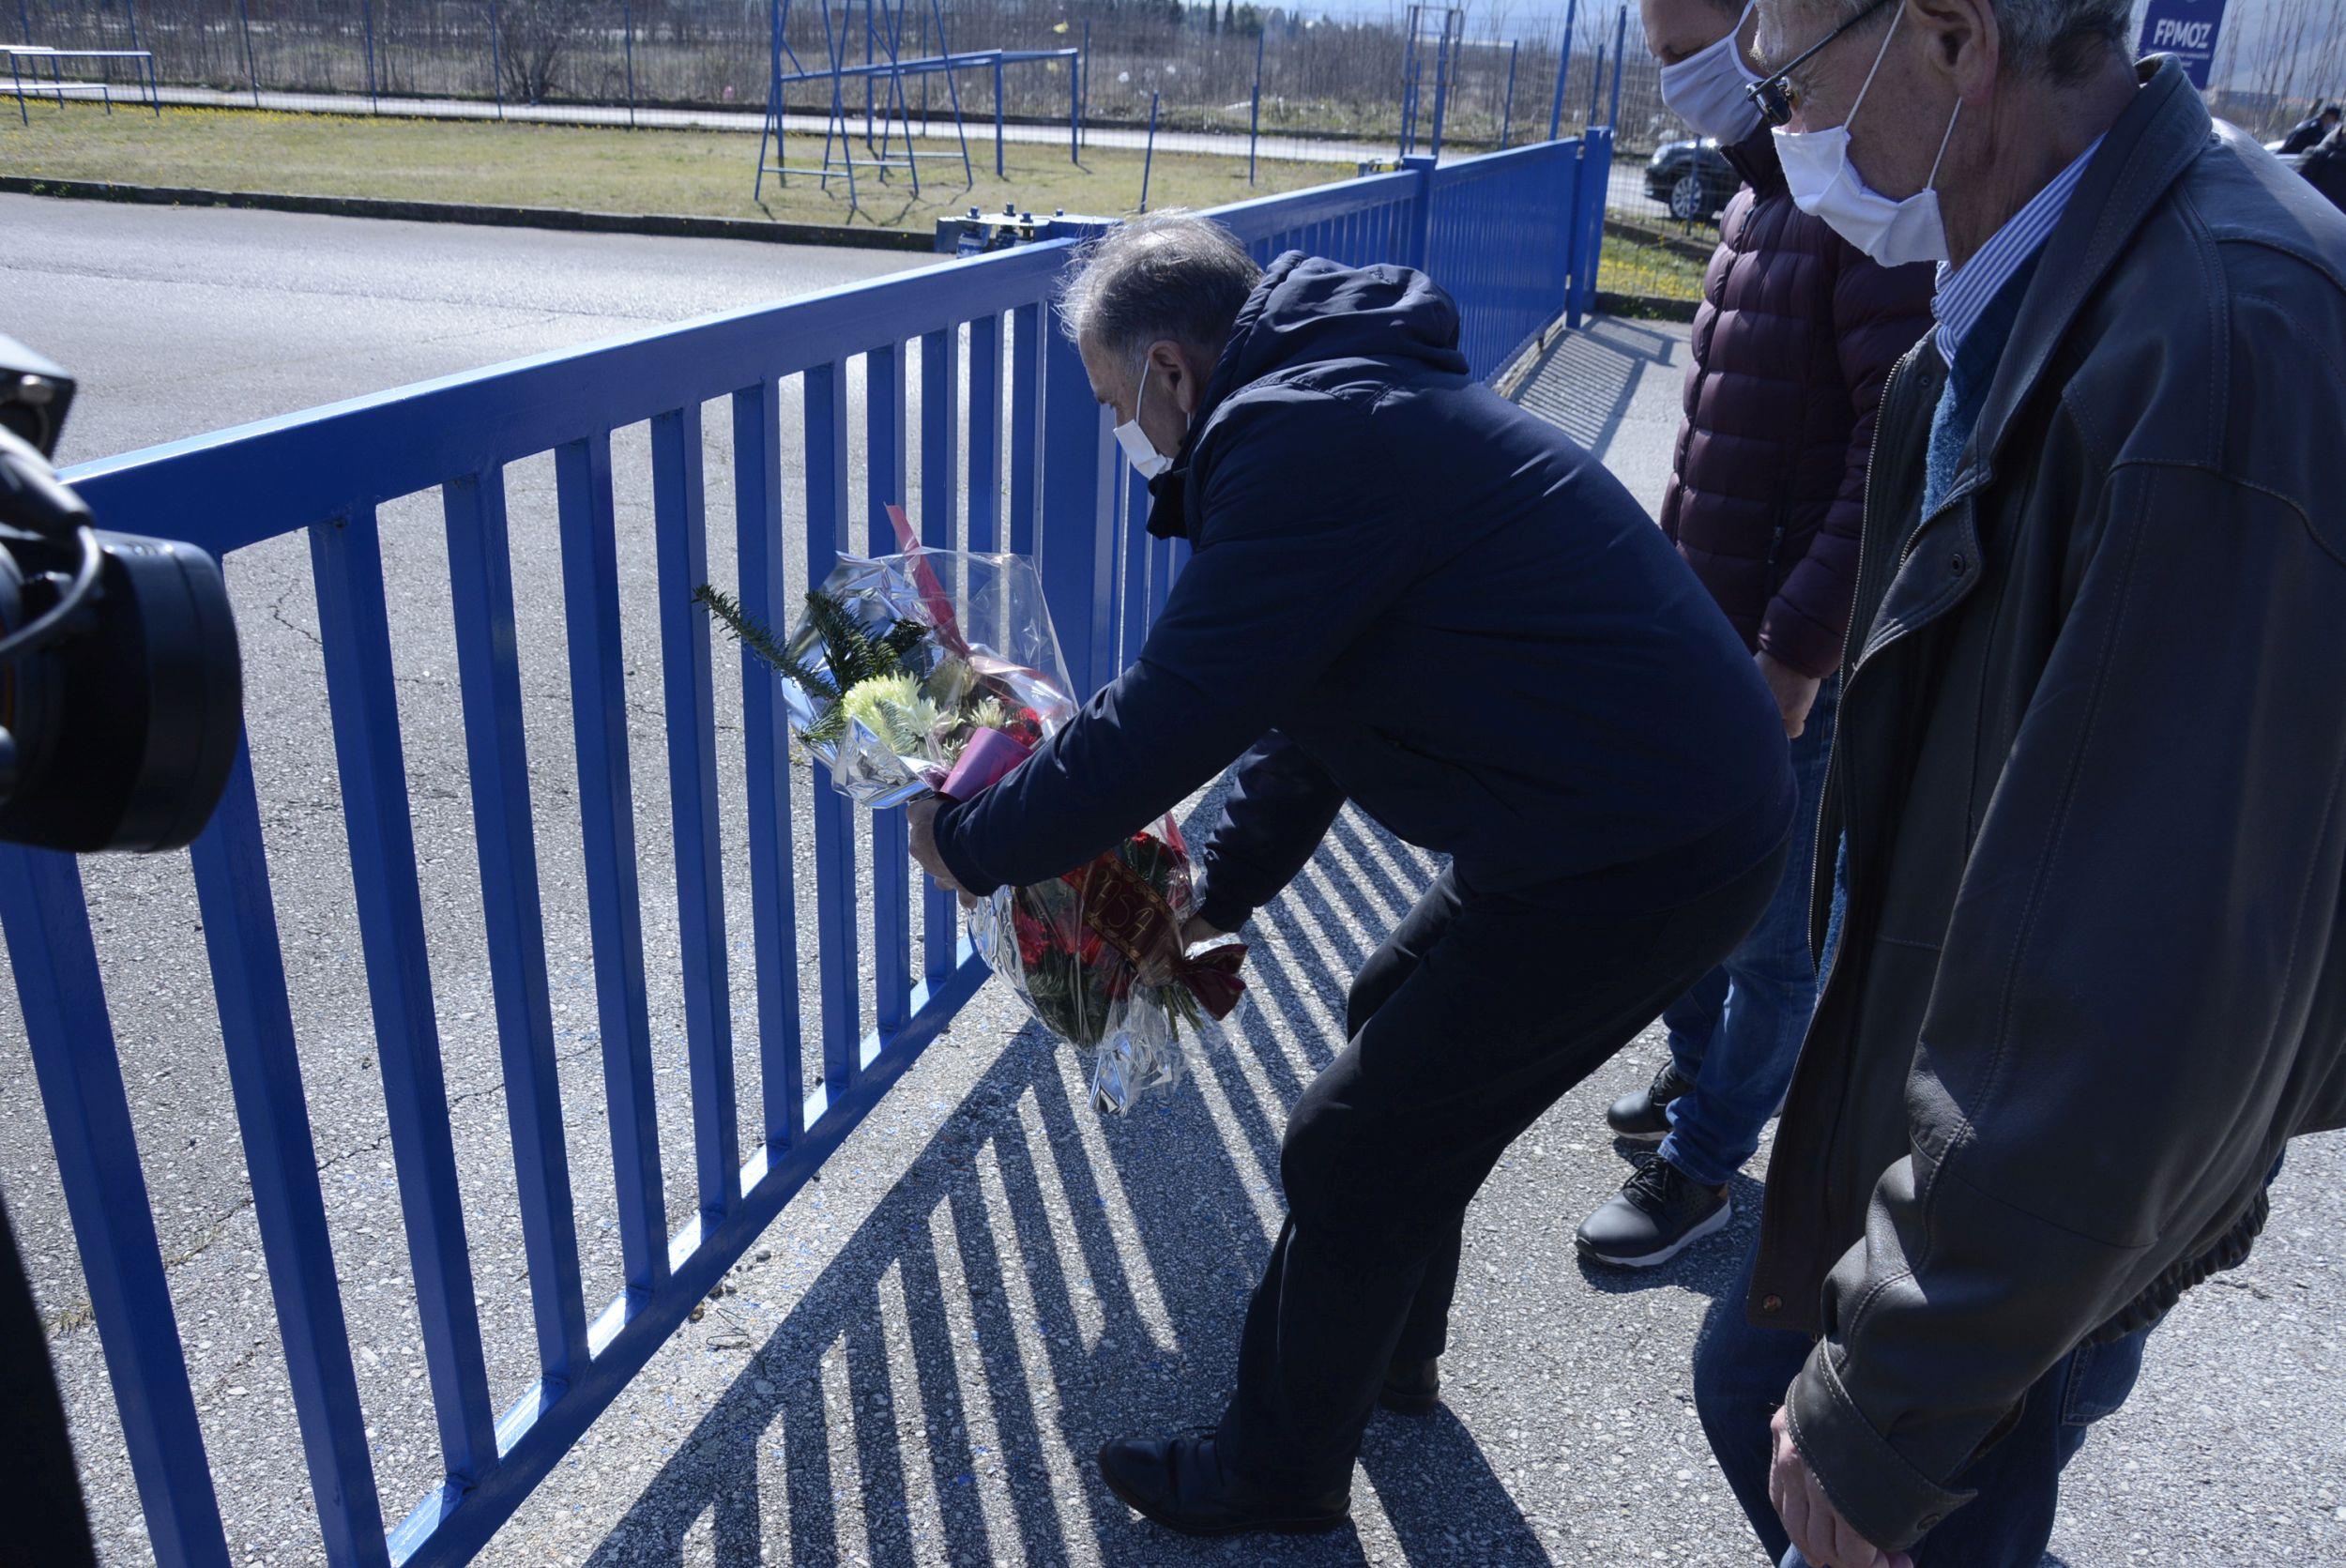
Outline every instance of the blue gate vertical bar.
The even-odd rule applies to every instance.
[[[686,1033],[693,1107],[697,1198],[703,1234],[739,1203],[739,1160],[721,859],[708,612],[692,597],[707,576],[701,408],[693,402],[651,419],[655,547]]]
[[[823,1085],[828,1102],[837,1102],[850,1090],[860,1064],[861,1035],[854,842],[855,813],[851,802],[819,777],[814,791],[819,985],[822,1002]],[[807,568],[809,585],[819,584],[832,569],[839,553],[848,548],[848,399],[845,366],[835,361],[811,368],[803,376],[807,465]]]
[[[1004,398],[1004,358],[1002,349],[1002,316],[989,313],[970,322],[967,429],[967,547],[974,553],[989,553],[1002,548],[1002,450]]]
[[[1096,400],[1080,356],[1057,327],[1059,316],[1054,307],[1049,340],[1043,347],[1044,391],[1041,572],[1051,617],[1078,701],[1087,699],[1110,673],[1115,553],[1112,443],[1105,439],[1105,410]]]
[[[556,449],[557,496],[566,632],[598,1018],[626,1292],[617,1315],[595,1323],[589,1341],[599,1350],[668,1278],[667,1231],[645,973],[617,584],[618,573],[609,436],[599,433]]]
[[[906,816],[900,811],[871,814],[876,1026],[883,1042],[906,1023],[911,1004],[911,868]],[[906,437],[906,380],[902,343],[891,342],[865,353],[867,554],[888,554],[898,548],[886,508],[904,502],[907,464]]]
[[[762,1099],[763,1142],[770,1163],[795,1143],[802,1127],[803,1095],[791,772],[788,736],[780,708],[778,677],[760,657],[746,647],[740,649],[749,851]],[[778,385],[763,381],[735,393],[732,402],[739,600],[745,612],[760,624],[785,625]]]
[[[1012,312],[1013,338],[1010,389],[1011,409],[1010,425],[1009,515],[999,547],[1013,553],[1037,555],[1041,548],[1039,518],[1042,453],[1040,429],[1044,333],[1056,330],[1056,318],[1040,304],[1021,306]]]
[[[921,343],[922,388],[921,410],[922,500],[919,524],[922,544],[949,551],[956,546],[956,508],[961,492],[956,457],[960,433],[960,330],[957,327],[923,334]],[[959,936],[958,906],[953,895],[922,876],[923,902],[923,977],[932,986],[942,982],[955,967]]]
[[[462,706],[495,1019],[540,1360],[545,1383],[559,1389],[588,1354],[576,1232],[554,1042],[520,680],[511,570],[502,470],[495,467],[443,486]]]
[[[230,1560],[145,1182],[76,860],[69,856],[0,846],[0,906],[30,1050],[128,1452],[157,1560],[170,1568],[224,1568]]]
[[[318,1177],[318,1164],[301,1075],[249,753],[241,742],[221,801],[211,824],[191,848],[191,862],[238,1127],[324,1548],[333,1568],[383,1568],[388,1560],[382,1514]]]
[[[495,1442],[426,952],[423,919],[397,706],[377,522],[372,506],[310,529],[329,708],[352,860],[353,882],[400,1195],[416,1284],[425,1355],[449,1480],[441,1490],[441,1506],[449,1506],[496,1461]]]

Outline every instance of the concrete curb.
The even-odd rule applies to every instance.
[[[0,192],[155,205],[246,208],[350,217],[677,237],[714,238],[922,252],[934,251],[934,232],[705,217],[602,213],[552,208],[142,186],[37,176],[0,175]]]

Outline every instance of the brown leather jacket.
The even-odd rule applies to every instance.
[[[2045,249],[1946,498],[1920,517],[1924,448],[1945,370],[1927,342],[1893,372],[1880,416],[1836,744],[1819,843],[1847,836],[1845,930],[1792,1083],[1774,1152],[1750,1310],[1756,1321],[1822,1336],[1788,1399],[1796,1441],[1842,1515],[1877,1545],[1903,1550],[1969,1496],[1946,1484],[2016,1410],[2027,1389],[2077,1344],[2154,1322],[2189,1285],[2241,1259],[2263,1215],[2263,1181],[2290,1136],[2346,1124],[2346,218],[2234,128],[2215,125],[2173,61],[2146,63],[2139,94],[2104,142]],[[1819,937],[1835,856],[1818,855]]]

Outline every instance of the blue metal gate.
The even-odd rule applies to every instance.
[[[742,711],[755,1003],[764,1137],[744,1160],[739,1144],[721,874],[710,631],[691,589],[707,577],[702,403],[722,398],[730,415],[740,600],[754,617],[785,621],[782,385],[800,378],[807,571],[818,579],[839,550],[891,547],[884,505],[906,497],[907,442],[922,443],[920,513],[929,541],[1037,553],[1073,679],[1089,691],[1135,652],[1180,565],[1176,545],[1150,540],[1078,358],[1055,328],[1053,296],[1071,246],[1059,240],[420,385],[89,464],[69,475],[111,526],[188,538],[223,557],[280,535],[306,534],[371,1016],[445,1481],[386,1527],[327,1225],[250,752],[240,752],[222,806],[190,855],[228,1073],[323,1548],[333,1564],[460,1563],[480,1549],[983,982],[948,897],[915,891],[899,814],[871,825],[872,902],[859,905],[854,814],[818,787],[811,822],[793,821],[785,729],[762,670],[745,668]],[[70,857],[0,848],[0,907],[48,1123],[153,1549],[167,1566],[231,1560],[138,1152],[78,862]],[[443,1073],[394,676],[378,508],[434,489],[444,512],[466,769],[539,1368],[537,1382],[502,1412],[492,1407]],[[1602,129],[1589,135],[1219,209],[1262,259],[1285,249],[1427,266],[1458,298],[1474,372],[1491,377],[1592,294],[1610,148]],[[516,643],[505,467],[552,453],[593,970],[625,1290],[597,1308],[586,1302],[556,1063]],[[678,1223],[663,1210],[620,641],[612,433],[649,427],[662,687],[681,951],[695,1204]],[[796,946],[801,890],[820,933],[815,997],[801,997]],[[850,465],[849,363],[861,360],[865,461]],[[908,429],[906,343],[920,343],[919,431]],[[800,1028],[819,1030],[820,1082],[803,1082]],[[815,886],[800,890],[792,850],[811,836]],[[867,994],[857,967],[866,921],[876,976]]]

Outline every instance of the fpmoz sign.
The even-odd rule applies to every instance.
[[[2176,54],[2194,85],[2205,90],[2208,84],[2209,71],[2226,0],[2151,0],[2144,16],[2139,53]]]

